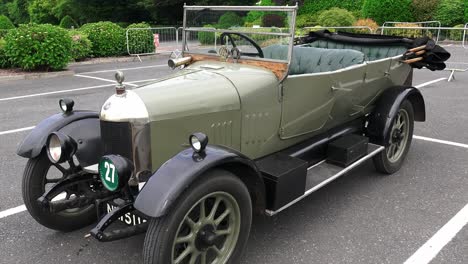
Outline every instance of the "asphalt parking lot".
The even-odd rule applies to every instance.
[[[418,261],[429,258],[434,263],[468,263],[468,228],[467,223],[468,182],[468,73],[457,73],[455,82],[447,82],[448,72],[431,72],[427,70],[416,70],[413,84],[419,85],[426,100],[427,122],[416,124],[414,140],[405,164],[397,174],[385,177],[378,174],[369,162],[274,217],[256,217],[243,263],[269,264],[304,263],[396,263],[428,263]],[[149,61],[76,66],[72,68],[77,75],[49,79],[0,82],[0,263],[140,263],[144,235],[109,243],[100,243],[93,239],[84,237],[91,227],[70,233],[61,233],[49,230],[36,223],[22,207],[21,188],[21,177],[26,160],[15,155],[17,146],[37,122],[59,111],[58,100],[65,97],[75,99],[75,109],[89,109],[98,111],[105,100],[114,93],[113,75],[116,69],[123,69],[128,87],[141,85],[173,72],[166,65],[166,58]]]

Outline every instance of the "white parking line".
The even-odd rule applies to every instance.
[[[443,140],[426,137],[414,135],[413,138],[421,140],[433,142],[442,144],[454,146],[458,147],[467,148],[468,150],[468,144],[466,144],[455,142]]]
[[[0,132],[0,135],[3,135],[15,133],[25,131],[31,130],[36,126],[30,126],[32,127],[28,127],[17,129],[16,129],[5,131]]]
[[[22,205],[20,206],[3,211],[0,211],[0,219],[3,218],[25,211],[26,211],[26,209],[25,205]]]
[[[27,95],[10,97],[4,98],[0,98],[0,102],[3,101],[7,101],[21,99],[33,97],[48,95],[52,94],[56,94],[72,92],[86,90],[90,89],[94,89],[106,87],[113,86],[113,84],[107,84],[105,85],[91,86],[87,87],[71,89],[56,91],[40,93]]]
[[[423,245],[407,260],[403,264],[426,264],[436,257],[439,252],[443,249],[445,245],[449,243],[456,235],[468,222],[468,204],[460,211],[448,222],[438,231]]]
[[[115,83],[114,84],[117,82],[114,80],[112,80],[98,77],[90,76],[80,74],[76,74],[73,76],[78,77],[93,79],[107,82]],[[135,87],[139,86],[131,83],[129,83],[125,82],[122,84],[129,85]]]
[[[151,68],[165,67],[169,67],[168,66],[167,64],[161,64],[163,65],[158,65],[146,66],[130,68],[115,69],[111,70],[102,70],[98,71],[84,72],[78,74],[87,74],[104,73],[109,72],[124,71],[135,70]]]
[[[440,78],[435,80],[434,80],[423,83],[415,86],[417,88],[421,88],[425,86],[439,82],[445,80],[447,80],[447,78]]]

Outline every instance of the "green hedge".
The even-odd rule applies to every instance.
[[[429,21],[434,20],[434,16],[440,1],[441,0],[412,0],[411,7],[410,6],[412,15],[413,13],[414,20],[419,22],[424,21]]]
[[[8,32],[10,29],[14,29],[15,27],[14,25],[9,18],[4,15],[0,15],[0,38],[4,37]]]
[[[197,35],[198,37],[198,39],[202,45],[214,45],[216,33],[214,32],[205,32],[199,31]],[[208,24],[203,27],[207,28],[214,28],[214,26],[209,24]]]
[[[441,22],[443,26],[453,26],[459,24],[463,24],[464,20],[464,0],[441,0],[441,1],[438,7],[435,15],[435,19]]]
[[[151,26],[146,23],[137,23],[129,25],[127,29],[138,28],[144,28],[147,30],[128,30],[128,50],[130,54],[138,54],[151,53],[155,52],[155,47],[153,42],[154,40],[153,34],[151,30]]]
[[[125,30],[116,24],[111,22],[98,22],[96,23],[91,23],[83,25],[79,30],[87,34],[93,45],[92,52],[93,56],[98,57],[102,57],[117,56],[122,55],[126,52],[126,48]]]
[[[6,42],[5,40],[0,38],[0,68],[7,68],[11,67],[11,65],[10,61],[5,52],[5,48]]]
[[[347,9],[336,8],[332,8],[329,10],[323,11],[319,16],[317,21],[319,25],[326,27],[345,26],[352,26],[353,24],[356,20],[352,13],[346,10]]]
[[[230,27],[243,26],[244,24],[244,20],[234,12],[226,12],[220,17],[217,26],[217,28],[222,29],[229,29]]]
[[[365,18],[370,18],[376,21],[380,25],[387,21],[395,21],[402,22],[413,21],[413,17],[410,11],[411,0],[364,0],[362,8],[362,13]]]
[[[359,11],[361,8],[364,0],[305,0],[303,6],[299,10],[299,14],[306,14],[313,15],[332,8],[335,7],[346,9],[350,11]]]
[[[5,53],[14,65],[16,65],[26,70],[60,70],[66,67],[71,58],[71,39],[67,31],[59,27],[48,24],[22,24],[16,29],[10,30],[5,39],[6,43],[5,48]]]
[[[462,41],[463,37],[463,30],[450,30],[449,33],[449,39],[453,41]],[[455,28],[464,28],[464,24],[454,25]]]
[[[71,40],[72,40],[71,51],[72,60],[79,61],[89,57],[91,55],[92,51],[92,43],[89,39],[87,35],[82,32],[75,30],[73,30],[69,32]]]

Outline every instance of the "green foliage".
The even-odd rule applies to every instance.
[[[299,10],[299,14],[311,14],[311,15],[320,13],[321,11],[330,9],[334,7],[342,8],[351,11],[357,11],[361,9],[362,4],[364,0],[305,0],[303,6]]]
[[[92,49],[92,43],[89,39],[87,35],[77,30],[71,30],[73,31],[69,31],[70,37],[72,41],[71,46],[71,55],[73,60],[78,61],[82,60],[89,57],[91,55]]]
[[[215,32],[203,32],[199,31],[198,34],[198,39],[202,45],[214,45],[216,36]],[[207,28],[212,28],[215,26],[211,25],[208,24],[203,27]]]
[[[130,54],[138,54],[151,53],[155,52],[155,47],[153,43],[154,39],[150,24],[144,23],[135,23],[128,26],[128,40],[128,50]]]
[[[450,30],[449,33],[449,39],[453,41],[461,41],[463,38],[463,31],[465,30]],[[454,25],[455,28],[464,28],[464,24]]]
[[[457,24],[462,24],[464,21],[464,0],[441,0],[435,15],[435,19],[441,22],[443,26],[453,26]]]
[[[76,29],[78,28],[78,24],[76,22],[71,16],[67,15],[61,19],[59,26],[66,29],[70,29],[72,28]]]
[[[245,22],[252,23],[253,23],[256,21],[262,21],[262,17],[264,14],[264,12],[258,11],[249,11],[247,14],[246,18],[245,16]],[[262,0],[260,6],[272,6],[276,5],[271,1],[273,0]],[[255,24],[258,25],[260,24]]]
[[[57,19],[54,15],[52,11],[53,9],[56,5],[56,0],[32,0],[29,5],[28,10],[31,22],[36,23],[46,23],[57,24]]]
[[[326,27],[345,26],[352,26],[353,24],[356,20],[352,13],[344,9],[338,8],[331,8],[330,10],[324,11],[319,15],[318,20],[317,22],[322,26]]]
[[[430,21],[434,19],[434,16],[440,1],[441,0],[412,0],[411,6],[410,7],[411,12],[413,15],[415,21]]]
[[[296,17],[296,28],[300,28],[309,27],[313,26],[317,24],[317,17],[310,14],[301,14]]]
[[[244,23],[243,19],[234,12],[226,12],[220,17],[217,26],[217,28],[222,29],[227,29],[231,27],[242,26],[244,25]]]
[[[372,32],[375,32],[379,26],[378,25],[374,20],[370,19],[359,19],[352,25],[355,26],[364,26],[370,28]],[[356,29],[355,32],[358,33],[363,33],[367,34],[371,33],[368,29],[364,28],[362,29]]]
[[[4,39],[0,38],[0,68],[7,68],[11,67],[11,65],[10,61],[8,57],[5,53],[5,47],[6,43]]]
[[[48,24],[24,24],[10,31],[5,38],[6,41],[5,52],[13,64],[18,66],[26,70],[60,70],[66,67],[71,58],[71,39],[67,31],[59,27]]]
[[[363,16],[366,18],[370,18],[376,21],[380,25],[387,21],[398,21],[402,22],[413,21],[412,15],[410,11],[411,0],[364,0],[364,3],[362,7]]]
[[[0,30],[5,30],[14,29],[15,27],[14,25],[8,17],[4,15],[0,15]]]
[[[96,57],[101,57],[116,56],[124,54],[126,49],[125,48],[126,44],[125,35],[125,30],[116,24],[111,22],[99,22],[95,23],[91,23],[83,25],[80,30],[86,34],[87,34],[93,45],[92,51],[92,55]]]
[[[29,2],[28,0],[14,0],[6,4],[6,6],[8,11],[8,15],[13,22],[13,23],[17,25],[25,23],[29,23],[30,21],[28,10]]]

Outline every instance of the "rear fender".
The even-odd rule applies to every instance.
[[[99,116],[97,112],[83,111],[74,111],[70,113],[58,114],[53,115],[42,121],[37,125],[23,141],[17,149],[17,154],[22,157],[27,158],[35,158],[40,154],[45,146],[47,138],[50,134],[50,133],[58,131],[67,135],[74,139],[78,144],[78,149],[76,153],[76,156],[81,166],[85,167],[97,163],[101,154],[100,129]]]
[[[209,170],[216,168],[224,169],[233,173],[241,179],[246,185],[250,193],[255,206],[261,208],[265,201],[265,193],[263,179],[254,162],[240,153],[227,147],[208,145],[204,153],[198,154],[191,149],[187,149],[179,153],[161,166],[150,178],[137,197],[135,203],[135,208],[149,217],[161,217],[167,213],[181,194],[196,180]]]
[[[426,118],[425,103],[422,95],[418,89],[413,87],[397,86],[386,90],[381,94],[376,103],[376,107],[370,115],[368,120],[369,124],[367,128],[367,133],[372,143],[381,145],[388,146],[390,141],[390,132],[392,125],[392,123],[398,112],[400,105],[407,99],[411,102],[414,110],[414,115],[415,121],[424,122]]]

